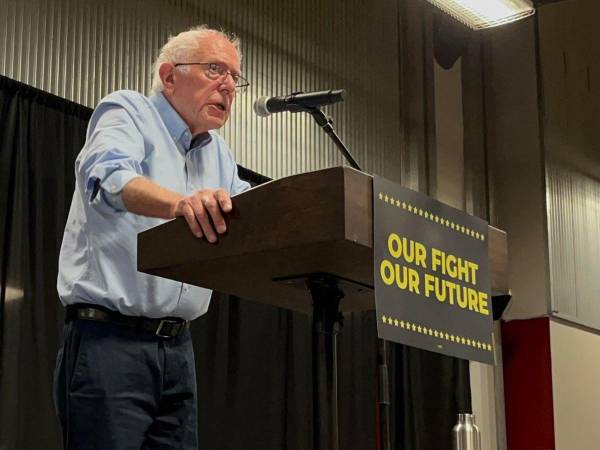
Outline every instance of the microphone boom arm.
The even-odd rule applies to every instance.
[[[358,170],[362,170],[346,146],[336,133],[333,127],[333,122],[331,118],[326,116],[318,107],[313,108],[304,108],[303,110],[311,115],[317,123],[333,141],[349,164],[354,168]]]

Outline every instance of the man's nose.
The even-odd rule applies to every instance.
[[[236,85],[232,75],[230,73],[226,73],[222,78],[221,80],[220,89],[225,89],[231,92],[235,91]]]

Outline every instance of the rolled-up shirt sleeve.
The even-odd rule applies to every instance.
[[[111,209],[117,211],[125,210],[121,195],[123,188],[128,182],[137,177],[143,176],[142,165],[145,154],[144,139],[132,120],[129,112],[119,105],[107,103],[99,105],[92,117],[89,124],[86,143],[76,162],[76,169],[77,181],[84,197],[89,203],[93,207],[104,212]]]

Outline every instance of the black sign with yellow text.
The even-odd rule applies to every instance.
[[[492,315],[488,253],[488,224],[484,221],[385,179],[374,176],[374,277],[378,335],[384,339],[456,357],[493,364]]]

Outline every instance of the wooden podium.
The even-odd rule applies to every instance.
[[[233,198],[233,211],[227,216],[228,230],[215,245],[194,237],[184,219],[180,218],[141,233],[138,238],[138,270],[163,277],[212,289],[220,292],[309,314],[313,316],[313,361],[314,449],[319,450],[338,450],[337,417],[337,337],[341,313],[374,309],[373,278],[373,180],[371,176],[347,167],[336,167],[288,177],[258,186]],[[488,240],[493,295],[508,294],[506,234],[490,226]]]

